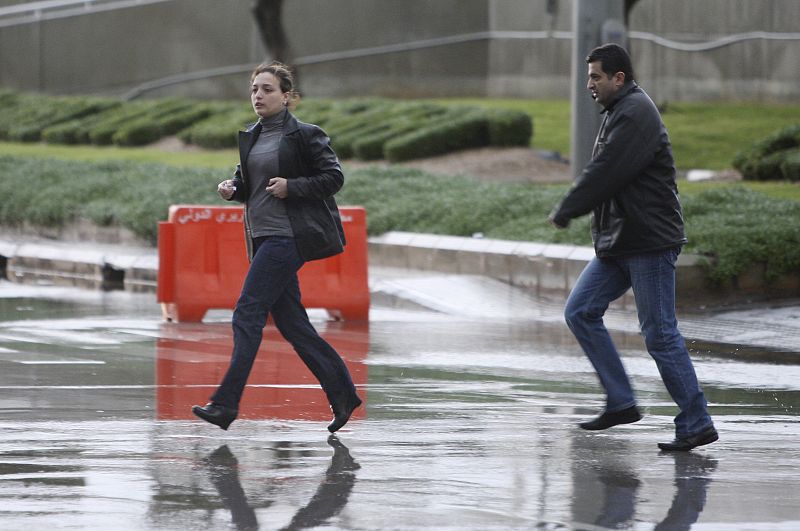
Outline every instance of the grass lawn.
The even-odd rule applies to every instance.
[[[40,143],[22,143],[0,142],[0,155],[52,158],[88,162],[93,162],[111,160],[121,160],[133,162],[165,164],[169,166],[215,168],[229,170],[233,169],[238,162],[238,150],[234,149],[207,151],[167,151],[145,147],[88,146],[84,145],[69,146]]]

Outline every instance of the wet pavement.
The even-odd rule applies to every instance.
[[[0,283],[0,529],[509,529],[635,529],[792,530],[800,528],[800,371],[795,352],[745,343],[751,357],[731,356],[731,346],[706,342],[692,350],[721,440],[684,455],[659,452],[655,443],[671,439],[675,409],[629,320],[621,312],[613,328],[646,415],[639,423],[593,434],[575,426],[602,408],[603,402],[593,371],[551,305],[530,306],[532,302],[483,283],[480,289],[461,284],[459,296],[485,302],[483,311],[428,289],[428,304],[373,307],[369,322],[331,322],[320,312],[311,312],[318,329],[346,359],[366,404],[335,437],[325,431],[330,414],[322,392],[273,327],[269,327],[237,420],[227,432],[192,418],[189,406],[204,402],[227,366],[231,339],[228,311],[211,311],[203,323],[164,323],[154,295]],[[759,316],[731,315],[751,327]],[[394,283],[394,293],[411,285]]]

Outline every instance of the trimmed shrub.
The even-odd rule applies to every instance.
[[[170,112],[157,116],[146,116],[128,123],[123,126],[112,135],[112,142],[117,145],[130,146],[145,145],[156,141],[163,137],[171,135],[208,116],[211,111],[209,105],[193,105],[181,108],[177,108]]]
[[[380,131],[376,131],[372,134],[368,136],[363,136],[353,142],[353,152],[355,157],[362,160],[376,160],[384,158],[384,147],[387,141],[414,130],[419,126],[411,119],[405,120],[399,120],[389,125],[384,129]]]
[[[686,197],[683,202],[689,242],[688,252],[707,255],[713,258],[710,271],[711,280],[721,283],[744,272],[753,264],[764,264],[766,268],[766,280],[773,280],[781,275],[800,270],[800,226],[796,221],[800,216],[800,202],[774,199],[740,186],[714,187],[693,197]]]
[[[255,122],[257,118],[249,104],[245,105],[239,104],[224,104],[206,118],[198,121],[186,129],[178,133],[178,137],[187,143],[193,144],[210,149],[218,149],[233,148],[237,147],[238,131],[244,130],[246,126]]]
[[[796,148],[791,150],[787,150],[783,161],[780,168],[783,178],[790,181],[796,182],[800,181],[800,149]]]
[[[8,96],[6,100],[7,105],[4,109],[0,121],[0,139],[23,142],[33,142],[41,140],[43,129],[53,125],[99,112],[110,106],[112,101],[95,98],[73,97],[52,97],[41,95],[21,94],[14,96]]]
[[[384,155],[387,160],[396,162],[433,156],[464,149],[488,145],[488,121],[486,113],[468,108],[450,112],[442,116],[435,124],[390,140],[384,145]]]
[[[113,112],[113,109],[119,107],[120,102],[109,102],[108,106],[96,113],[59,123],[42,129],[41,136],[42,140],[48,143],[55,144],[65,144],[69,145],[90,143],[89,133],[89,129],[103,118],[105,111]]]
[[[533,124],[531,119],[527,114],[517,111],[498,109],[488,111],[488,126],[489,144],[493,146],[507,147],[514,146],[529,146],[531,138],[533,134]]]
[[[800,146],[800,124],[786,127],[757,142],[749,148],[741,151],[735,156],[732,162],[733,167],[739,171],[745,180],[771,180],[783,178],[780,168],[784,160],[784,152]]]
[[[435,124],[434,120],[448,111],[444,106],[418,102],[397,104],[385,127],[378,131],[373,131],[360,137],[353,141],[353,151],[355,157],[364,160],[375,160],[384,158],[384,146],[389,140],[414,131]]]

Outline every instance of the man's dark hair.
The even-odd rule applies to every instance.
[[[613,76],[616,72],[622,72],[625,76],[625,82],[634,81],[634,73],[630,57],[627,51],[622,46],[612,43],[608,43],[595,48],[590,53],[586,59],[586,64],[598,61],[600,62],[602,71],[609,77]]]

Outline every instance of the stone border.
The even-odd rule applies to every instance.
[[[484,275],[529,290],[536,296],[563,300],[567,297],[584,267],[595,254],[591,247],[400,232],[389,232],[382,235],[368,238],[370,265],[465,274]],[[698,255],[682,254],[678,258],[676,273],[677,277],[676,294],[678,306],[683,309],[704,309],[708,307],[737,305],[766,300],[772,297],[787,298],[800,296],[800,283],[797,276],[781,279],[775,284],[766,285],[758,270],[749,272],[729,285],[715,288],[709,284],[703,259]],[[615,306],[625,308],[633,308],[633,298],[630,290]]]
[[[95,244],[91,250],[79,243],[41,241],[31,243],[0,240],[0,259],[2,267],[0,274],[13,281],[23,283],[46,282],[54,284],[106,290],[121,289],[132,291],[154,292],[157,284],[158,259],[156,249]]]

